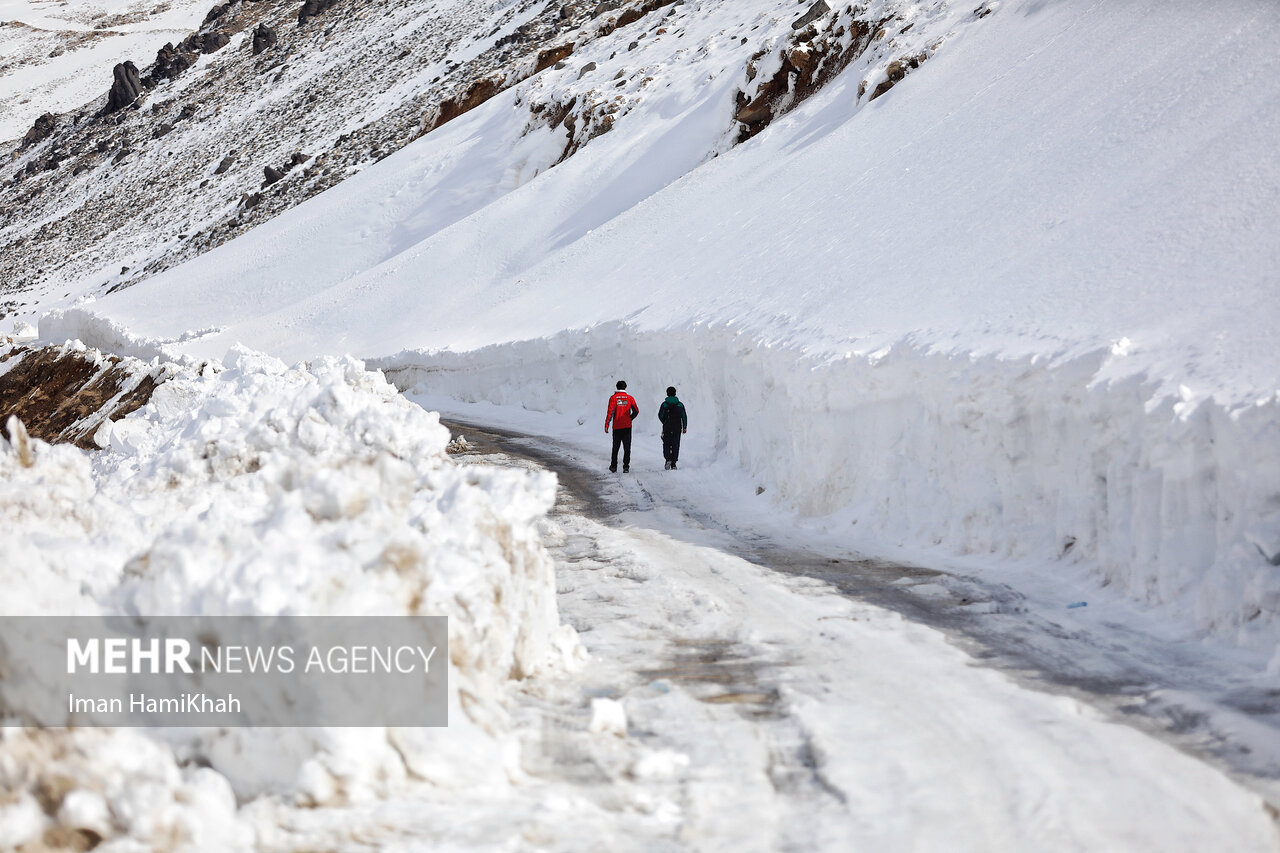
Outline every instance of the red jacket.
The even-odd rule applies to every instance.
[[[625,391],[619,390],[610,399],[607,411],[605,425],[607,431],[612,421],[614,429],[628,429],[632,427],[632,420],[640,413],[634,398]]]

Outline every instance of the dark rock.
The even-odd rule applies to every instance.
[[[278,42],[278,37],[275,31],[264,23],[262,23],[254,30],[252,38],[252,51],[253,55],[258,55]]]
[[[254,193],[244,198],[242,205],[246,210],[252,209],[258,205],[262,200],[262,193]]]
[[[534,73],[537,73],[545,69],[566,58],[573,53],[574,47],[573,43],[551,48],[541,51],[538,55]]]
[[[114,81],[108,96],[108,101],[103,114],[108,115],[119,111],[133,104],[142,93],[142,87],[139,73],[137,67],[130,60],[115,66],[113,70]]]
[[[198,56],[198,49],[195,51],[177,48],[170,42],[158,51],[156,62],[149,75],[152,80],[156,82],[174,79],[194,64]],[[187,43],[183,42],[183,48],[187,48]]]
[[[886,79],[880,83],[872,93],[870,100],[875,100],[888,91],[905,77],[909,70],[918,68],[922,60],[921,56],[913,56],[894,60],[886,68]]]
[[[158,139],[170,133],[174,130],[174,125],[170,123],[165,123],[154,129],[152,133],[152,139]]]
[[[211,54],[224,47],[230,42],[230,38],[226,33],[220,32],[213,32],[205,35],[203,41],[201,50],[205,54]]]
[[[519,27],[510,34],[497,40],[494,47],[502,47],[507,45],[524,43],[529,41],[536,35],[537,25],[533,22],[529,22]]]
[[[198,109],[197,104],[186,104],[182,110],[178,118],[179,121],[187,120],[194,116]]]
[[[216,5],[209,10],[203,22],[202,27],[206,26],[224,15],[228,11],[231,4]]]
[[[204,44],[208,34],[200,33],[196,32],[188,35],[179,46],[179,52],[197,55],[203,52]]]
[[[22,141],[21,148],[25,149],[46,139],[55,131],[57,122],[56,116],[51,113],[47,113],[37,118],[31,129],[27,132]]]
[[[578,79],[580,79],[587,74],[597,69],[598,65],[594,62],[587,62],[580,70]]]
[[[798,30],[809,25],[823,15],[830,11],[829,5],[823,0],[817,0],[806,13],[791,24],[791,30]]]
[[[298,21],[300,25],[306,22],[308,19],[319,16],[337,4],[338,0],[306,0],[299,13]]]
[[[112,161],[113,165],[119,163],[133,153],[130,149],[123,149],[116,154]]]
[[[227,154],[215,169],[214,174],[219,175],[225,173],[234,163],[234,157]]]
[[[286,175],[281,171],[272,166],[265,166],[264,171],[265,181],[264,186],[269,186],[283,179]]]
[[[480,105],[502,90],[504,80],[494,77],[485,77],[474,82],[465,93],[447,98],[440,104],[435,119],[427,129],[433,129]]]

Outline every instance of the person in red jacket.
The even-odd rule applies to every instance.
[[[609,433],[611,423],[613,430],[612,455],[609,470],[616,474],[619,448],[620,444],[624,450],[623,461],[623,472],[628,474],[631,451],[632,421],[640,413],[635,399],[626,392],[627,382],[619,380],[616,385],[617,391],[610,398],[606,415],[605,432]]]

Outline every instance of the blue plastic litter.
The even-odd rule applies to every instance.
[[[1082,601],[1073,603],[1067,605],[1067,609],[1071,609],[1085,607],[1087,606],[1087,602]]]

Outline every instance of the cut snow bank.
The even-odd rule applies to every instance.
[[[311,804],[353,801],[384,792],[412,777],[439,785],[504,784],[519,776],[517,746],[501,702],[509,681],[573,662],[580,649],[571,630],[558,625],[552,562],[542,547],[537,524],[554,499],[554,477],[479,466],[457,467],[445,456],[448,430],[356,360],[328,358],[297,367],[238,348],[223,361],[174,370],[142,410],[98,430],[99,454],[33,440],[33,460],[0,441],[0,549],[8,564],[3,610],[11,614],[411,614],[450,616],[449,729],[278,729],[164,730],[167,745],[130,732],[13,731],[0,740],[0,788],[21,822],[28,800],[41,806],[23,826],[38,834],[50,827],[74,830],[84,814],[113,815],[105,833],[150,842],[162,837],[203,838],[200,822],[219,822],[241,802],[268,793]],[[43,794],[55,770],[68,780],[56,798]],[[1,701],[7,716],[21,719],[22,709]]]
[[[1151,396],[1156,383],[1136,377],[1112,381],[1099,378],[1123,352],[1122,346],[1078,356],[1007,358],[943,352],[907,339],[873,353],[817,358],[718,325],[645,332],[625,324],[609,324],[539,340],[488,347],[470,353],[410,352],[375,361],[400,388],[565,414],[594,435],[601,428],[605,395],[618,377],[652,410],[641,415],[640,429],[656,428],[656,408],[668,384],[677,385],[692,414],[689,446],[727,457],[763,483],[782,506],[889,544],[940,545],[956,553],[1042,559],[1048,572],[1057,561],[1083,562],[1131,597],[1168,609],[1197,627],[1248,646],[1265,648],[1280,636],[1280,574],[1255,542],[1270,542],[1280,530],[1280,396],[1229,408],[1210,400],[1192,404]]]

